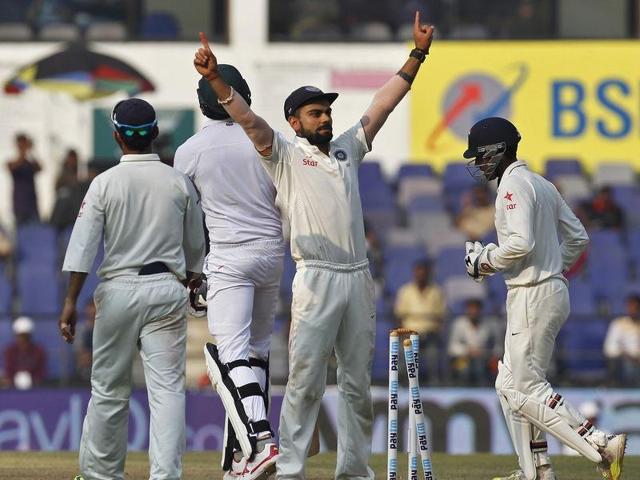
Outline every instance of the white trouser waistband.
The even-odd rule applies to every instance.
[[[267,238],[248,242],[236,243],[210,243],[210,251],[224,249],[249,248],[253,248],[265,246],[274,246],[283,245],[285,241],[281,238]]]
[[[171,280],[179,281],[178,277],[172,273],[163,273],[147,275],[122,275],[104,281],[101,283],[108,284],[144,284],[164,282],[164,281]]]
[[[369,263],[368,259],[356,263],[348,264],[335,263],[317,260],[298,260],[296,263],[296,269],[298,270],[307,268],[328,270],[338,272],[352,272],[364,270],[368,269]]]

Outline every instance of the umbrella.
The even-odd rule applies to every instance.
[[[154,86],[148,79],[132,66],[116,58],[89,50],[82,45],[71,44],[66,49],[44,58],[30,65],[23,67],[10,79],[4,84],[5,93],[19,93],[32,85],[43,89],[68,93],[78,100],[86,100],[104,97],[119,91],[125,91],[131,96],[144,92],[154,91]]]

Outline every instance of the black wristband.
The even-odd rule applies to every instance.
[[[428,51],[423,50],[418,48],[414,48],[410,53],[410,57],[416,58],[418,60],[422,63],[425,61],[427,54],[428,56]]]
[[[415,78],[415,77],[412,76],[401,70],[397,72],[397,75],[411,85]]]

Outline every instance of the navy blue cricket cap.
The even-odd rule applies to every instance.
[[[113,109],[111,119],[115,127],[120,130],[128,127],[137,130],[150,129],[156,126],[157,122],[156,112],[152,106],[144,100],[137,98],[131,98],[118,102]]]
[[[470,130],[468,136],[468,149],[463,153],[464,158],[474,158],[478,156],[478,147],[496,144],[496,143],[505,142],[507,147],[517,145],[521,138],[520,134],[514,125],[509,121],[500,117],[490,117],[481,120],[475,123]]]
[[[293,91],[286,99],[284,105],[284,114],[286,121],[292,115],[294,114],[297,109],[313,101],[320,100],[328,100],[331,105],[338,96],[338,93],[326,93],[314,86],[303,86]]]

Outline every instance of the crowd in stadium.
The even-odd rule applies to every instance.
[[[360,169],[360,187],[366,221],[370,266],[377,285],[378,345],[380,353],[374,360],[374,379],[382,383],[386,377],[386,330],[399,325],[420,332],[426,383],[442,385],[490,385],[503,348],[505,286],[500,276],[490,277],[481,285],[469,280],[462,264],[464,240],[495,241],[493,193],[488,185],[476,183],[462,163],[451,162],[440,175],[427,164],[404,164],[391,182],[383,173],[378,162],[370,158]],[[60,272],[60,262],[74,221],[89,183],[101,170],[100,162],[89,162],[86,168],[80,168],[77,152],[69,150],[63,158],[55,186],[56,200],[48,220],[39,215],[35,179],[40,168],[29,135],[22,133],[15,137],[15,152],[7,164],[13,178],[14,232],[0,226],[0,342],[3,385],[23,388],[44,383],[88,382],[91,365],[91,335],[95,312],[91,295],[98,281],[94,271],[81,295],[82,318],[78,339],[72,351],[60,340],[55,320],[59,312],[65,279]],[[640,268],[631,252],[640,251],[640,214],[634,206],[640,204],[640,189],[634,171],[626,164],[607,163],[588,175],[576,159],[548,160],[544,174],[553,181],[590,231],[591,249],[566,276],[570,279],[572,315],[560,334],[553,375],[562,383],[634,386],[640,379],[640,278]],[[288,256],[281,286],[282,300],[277,320],[274,356],[286,356],[287,323],[294,264]],[[276,381],[286,380],[286,363],[275,360],[273,375]],[[28,370],[29,378],[17,373]]]

